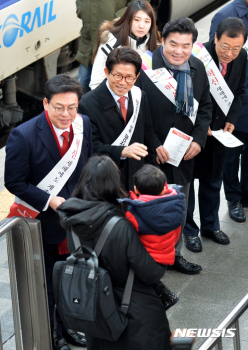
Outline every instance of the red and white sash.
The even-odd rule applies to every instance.
[[[54,167],[37,186],[40,189],[44,191],[50,195],[55,196],[59,193],[69,179],[76,167],[80,157],[83,141],[83,119],[78,113],[75,119],[72,124],[73,132],[74,135],[72,143],[69,149],[66,153],[61,159]],[[17,197],[15,197],[15,201],[10,208],[10,212],[7,218],[10,218],[14,216],[18,216],[31,218],[35,218],[40,212],[34,208],[24,201],[21,200]]]

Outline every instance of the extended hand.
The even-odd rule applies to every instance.
[[[225,127],[223,131],[225,132],[228,131],[230,133],[232,133],[234,129],[235,128],[233,124],[226,122],[225,125]]]
[[[156,149],[157,153],[157,157],[156,160],[158,164],[163,163],[161,164],[167,163],[167,162],[169,159],[169,154],[167,150],[161,145],[162,146],[160,146]]]
[[[129,158],[133,158],[137,160],[141,160],[141,157],[145,157],[148,155],[147,148],[145,145],[138,143],[134,143],[131,145],[126,147],[122,150],[121,157],[123,158],[127,157]]]
[[[186,152],[185,157],[184,155],[184,160],[186,160],[186,161],[191,159],[195,157],[195,156],[201,152],[201,147],[198,143],[193,141],[190,146]]]
[[[57,207],[62,204],[65,200],[63,197],[56,196],[52,196],[50,200],[49,205],[55,212],[57,208]]]

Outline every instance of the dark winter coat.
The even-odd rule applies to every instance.
[[[176,113],[174,104],[158,89],[142,70],[136,84],[143,90],[146,92],[148,99],[152,117],[154,132],[155,148],[162,146],[169,132],[170,128],[174,127],[193,137],[193,141],[199,143],[202,148],[205,146],[208,128],[211,121],[212,104],[209,89],[209,84],[203,63],[198,59],[192,56],[189,58],[190,72],[193,83],[193,89],[194,97],[199,103],[198,113],[196,117],[195,126],[188,117],[181,114]],[[187,161],[182,160],[178,167],[168,164],[161,164],[159,168],[167,174],[168,183],[174,183],[184,185],[190,182],[193,178],[194,158]],[[152,61],[152,69],[156,69],[165,67],[160,51],[160,47],[153,52]]]
[[[224,19],[228,17],[234,17],[242,19],[248,31],[248,8],[246,4],[241,0],[235,0],[230,3],[218,11],[213,18],[211,23],[210,34],[210,41],[214,38],[217,27],[220,22]],[[245,84],[245,95],[242,102],[242,106],[241,106],[236,124],[235,129],[237,131],[248,133],[248,59],[247,64]]]
[[[137,123],[130,142],[130,145],[135,142],[147,145],[148,151],[148,155],[139,161],[132,158],[127,158],[121,161],[121,153],[124,147],[125,146],[113,146],[111,145],[121,133],[125,126],[123,117],[115,101],[106,85],[106,78],[96,89],[88,93],[81,98],[79,106],[80,114],[82,111],[89,116],[92,126],[92,135],[93,153],[100,154],[105,154],[111,157],[116,164],[120,168],[122,184],[128,190],[133,190],[133,175],[138,170],[146,163],[155,164],[156,151],[154,146],[152,122],[148,102],[146,95],[142,92],[140,108]],[[131,94],[129,90],[128,108],[126,122],[127,124],[133,113],[133,104]]]
[[[210,125],[211,130],[217,130],[224,129],[225,123],[228,122],[235,125],[242,102],[245,91],[244,86],[246,74],[247,54],[243,48],[238,56],[238,57],[228,64],[227,68],[227,72],[224,79],[234,95],[234,100],[226,117],[223,112],[216,102],[212,95],[211,96],[213,106],[212,117],[212,121]],[[223,170],[226,150],[225,146],[212,136],[208,136],[205,148],[200,154],[196,156],[195,160],[194,177],[197,178],[211,177],[213,180],[217,180],[220,176]],[[215,49],[214,40],[203,44],[212,57],[218,68],[219,66],[219,61]]]
[[[87,336],[87,350],[134,350],[141,349],[152,350],[156,349],[161,350],[170,350],[169,342],[170,332],[168,322],[161,299],[157,295],[151,284],[158,282],[160,278],[164,275],[165,267],[155,262],[145,249],[141,243],[138,234],[132,224],[127,220],[124,217],[113,229],[104,246],[100,255],[99,262],[101,267],[105,268],[110,274],[117,301],[120,303],[130,267],[135,271],[135,277],[128,314],[129,321],[127,327],[117,342],[112,342]],[[116,206],[110,203],[102,202],[86,201],[74,198],[71,198],[63,203],[57,210],[64,223],[68,227],[72,226],[74,231],[79,237],[82,244],[89,246],[93,249],[105,225],[110,218],[116,214]],[[70,233],[67,234],[69,251],[73,251],[73,245]]]
[[[140,236],[140,240],[151,256],[158,262],[165,265],[173,265],[175,261],[175,246],[180,236],[182,223],[185,215],[185,196],[177,188],[173,189],[167,189],[166,193],[162,196],[142,195],[138,196],[134,193],[130,191],[131,198],[126,198],[122,201],[127,204],[126,218],[133,224]]]

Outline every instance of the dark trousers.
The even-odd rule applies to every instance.
[[[227,201],[233,202],[240,201],[243,197],[243,199],[248,200],[248,133],[238,131],[234,131],[232,134],[245,144],[243,146],[232,148],[227,148],[226,152],[226,156],[223,173],[223,179],[225,195]],[[241,178],[239,182],[239,166],[240,154],[241,156]]]
[[[198,196],[201,227],[202,230],[210,232],[219,230],[220,226],[218,213],[220,204],[220,191],[222,183],[222,175],[218,180],[214,181],[206,180],[199,180],[199,189]],[[199,232],[199,228],[195,222],[193,217],[195,206],[195,200],[194,181],[192,181],[190,187],[188,203],[187,216],[186,222],[183,233],[186,236],[197,236]]]
[[[188,200],[189,195],[190,183],[187,184],[182,186],[184,187],[181,188],[181,193],[184,193],[185,195],[185,216],[183,220],[183,222],[181,226],[181,231],[179,239],[177,243],[176,242],[175,251],[175,256],[180,257],[181,255],[181,251],[183,244],[183,240],[182,235],[183,231],[187,216],[187,212]]]
[[[54,324],[54,304],[55,306],[53,294],[52,277],[53,268],[56,261],[65,261],[68,256],[69,255],[59,255],[57,245],[53,244],[49,244],[43,243],[44,256],[45,264],[45,268],[47,287],[48,301],[49,311],[51,330],[53,336]],[[58,339],[62,339],[63,338],[62,331],[63,325],[61,320],[59,316],[57,314],[57,331]]]

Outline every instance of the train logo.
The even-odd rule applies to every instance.
[[[36,8],[33,14],[29,11],[23,14],[19,23],[18,17],[14,14],[9,15],[5,21],[3,25],[0,25],[0,32],[4,32],[2,39],[2,43],[4,47],[8,48],[12,46],[16,41],[19,34],[19,38],[23,37],[25,33],[28,34],[33,32],[34,28],[39,28],[56,19],[56,14],[53,14],[53,8],[54,0],[49,3],[45,3],[43,8],[39,7]],[[0,48],[2,47],[0,42]]]

